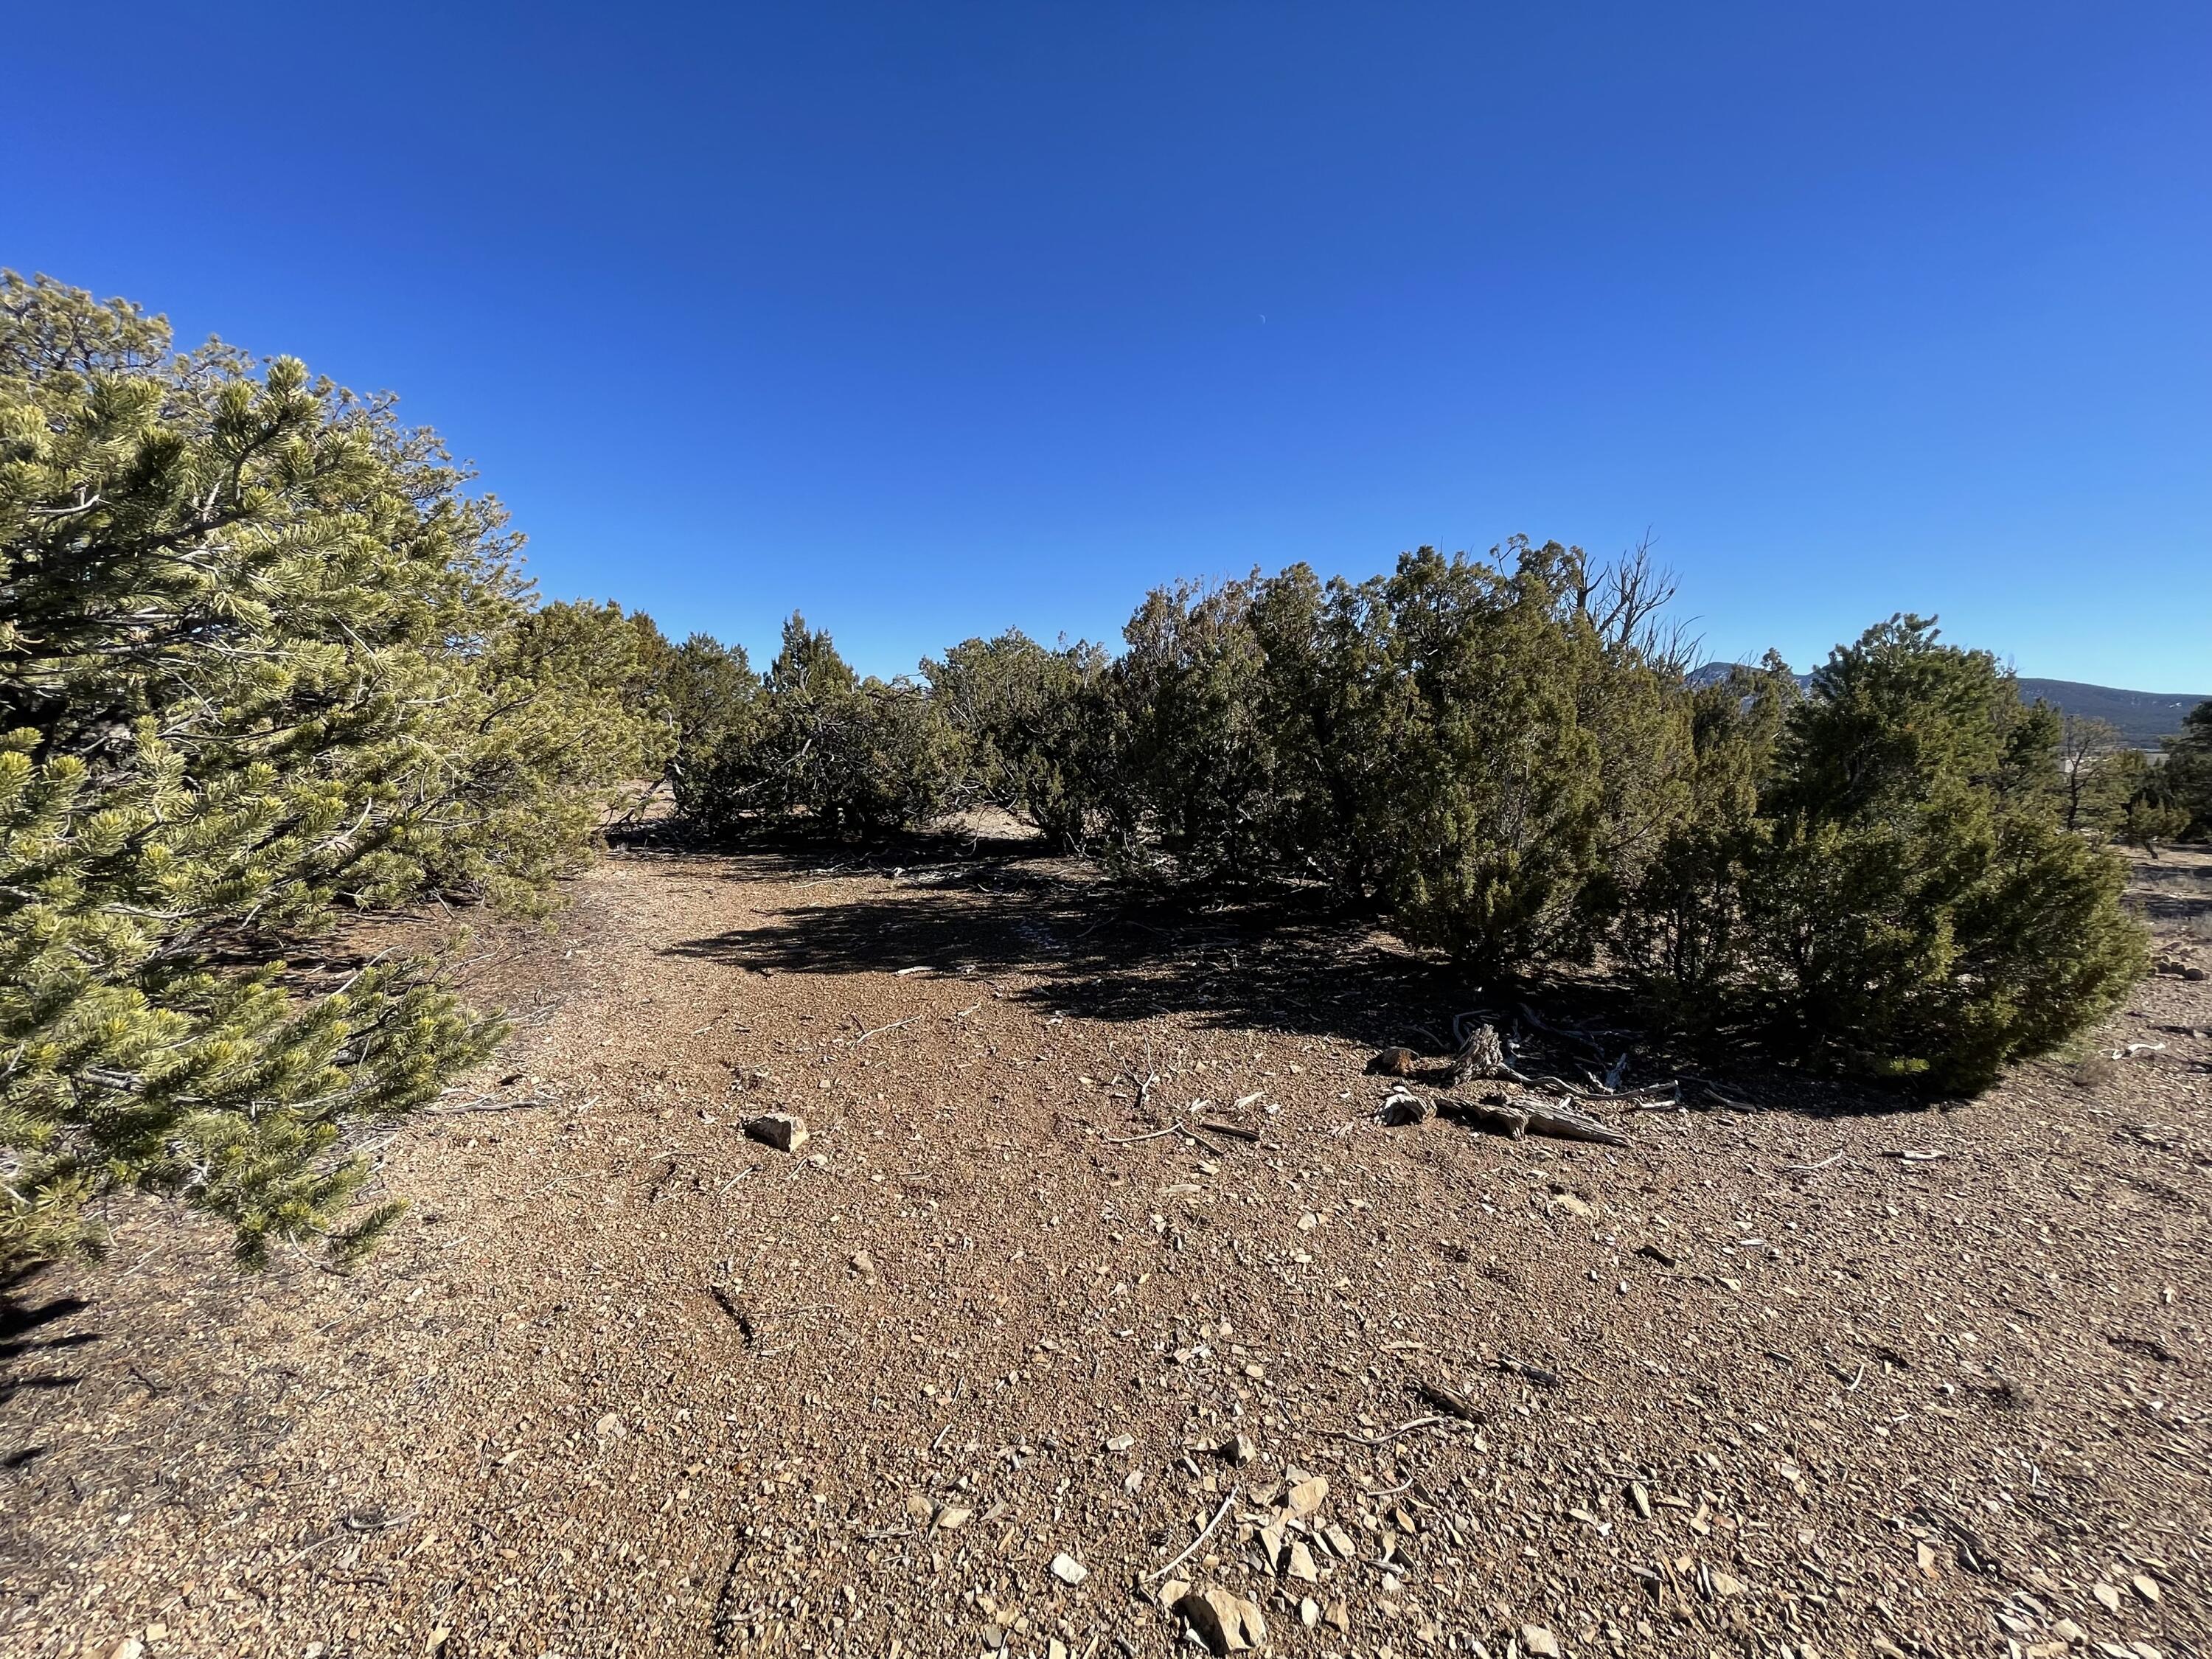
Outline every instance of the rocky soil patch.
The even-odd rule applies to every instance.
[[[1450,1053],[1449,981],[1387,944],[1220,914],[1121,913],[1077,871],[1012,853],[901,866],[628,853],[586,876],[557,933],[489,938],[474,977],[519,1023],[501,1062],[383,1146],[380,1187],[411,1206],[388,1245],[359,1271],[234,1272],[213,1231],[143,1209],[120,1213],[112,1262],[16,1284],[0,1350],[0,1651],[27,1656],[562,1656],[746,1652],[1142,1656],[1211,1648],[1320,1655],[2196,1655],[2212,1626],[2212,985],[2175,970],[2149,979],[2094,1045],[1961,1109],[1905,1111],[1828,1084],[1737,1070],[1665,1110],[1584,1103],[1629,1144],[1502,1138],[1462,1115],[1383,1109],[1389,1098],[1474,1099],[1419,1068]],[[2175,855],[2145,871],[2142,896],[2176,964],[2212,958],[2212,861]]]

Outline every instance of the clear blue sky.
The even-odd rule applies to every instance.
[[[896,672],[945,641],[1008,626],[1109,638],[1148,585],[1290,562],[1364,576],[1419,543],[1482,548],[1517,530],[1613,552],[1652,530],[1715,656],[1779,646],[1800,667],[1893,609],[1941,612],[1951,637],[2008,654],[2026,674],[2212,692],[2212,5],[1343,4],[248,5],[211,3],[19,8],[0,40],[0,261],[167,310],[181,331],[294,354],[440,428],[514,508],[547,594],[609,596],[758,648],[799,605],[866,667]]]

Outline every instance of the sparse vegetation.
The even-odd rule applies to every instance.
[[[2143,962],[2115,857],[2086,833],[2169,834],[2211,817],[2212,709],[2202,709],[2154,775],[2106,728],[2027,704],[1990,657],[1942,646],[1927,622],[1898,617],[1834,654],[1803,696],[1778,659],[1698,686],[1662,617],[1670,591],[1641,555],[1600,569],[1575,548],[1517,540],[1481,559],[1421,549],[1370,581],[1323,580],[1307,567],[1148,594],[1124,629],[1124,649],[970,639],[905,679],[863,678],[798,615],[765,672],[703,634],[676,645],[616,605],[536,605],[500,507],[392,407],[218,343],[179,355],[160,319],[52,284],[9,277],[0,313],[0,1144],[9,1148],[0,1251],[93,1247],[86,1206],[122,1185],[171,1193],[230,1220],[248,1258],[279,1238],[365,1242],[389,1214],[340,1221],[362,1175],[345,1151],[350,1126],[417,1106],[490,1043],[495,1027],[441,990],[433,959],[349,957],[339,923],[434,897],[533,911],[586,848],[623,777],[659,776],[702,834],[869,837],[991,804],[1129,880],[1180,887],[1305,886],[1497,984],[1568,963],[1614,963],[1679,1029],[1742,1031],[1805,1060],[1944,1090],[1978,1090],[2016,1057],[2049,1051],[2103,1013]]]

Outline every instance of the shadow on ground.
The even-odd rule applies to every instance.
[[[1570,1078],[1627,1052],[1631,1084],[1696,1074],[1717,1083],[1726,1102],[1820,1115],[1924,1109],[1928,1103],[1781,1068],[1733,1041],[1686,1052],[1643,1027],[1620,988],[1586,977],[1557,976],[1531,986],[1482,988],[1385,936],[1368,920],[1324,906],[1310,895],[1140,896],[1074,861],[1040,856],[1033,845],[955,847],[915,841],[839,859],[817,848],[742,854],[732,862],[744,875],[787,883],[794,902],[769,922],[665,946],[669,952],[779,973],[866,975],[921,966],[988,979],[1023,978],[1006,994],[1055,1014],[1115,1022],[1184,1015],[1217,1030],[1270,1030],[1379,1047],[1403,1044],[1432,1057],[1450,1052],[1455,1017],[1474,1011],[1523,1040],[1523,1066]],[[833,894],[832,883],[858,873],[886,878],[894,890]],[[1600,1054],[1559,1034],[1565,1026],[1596,1041]],[[1694,1085],[1684,1097],[1707,1100]]]
[[[1477,1000],[1446,968],[1411,954],[1357,922],[1294,896],[1244,899],[1134,897],[1062,860],[983,850],[972,857],[923,862],[921,849],[897,849],[848,867],[775,858],[760,872],[792,882],[796,902],[772,922],[670,946],[672,952],[787,973],[878,974],[920,965],[988,978],[1023,975],[1036,981],[1011,991],[1018,998],[1069,1016],[1127,1022],[1164,1013],[1196,1014],[1218,1029],[1267,1028],[1370,1042],[1420,1042],[1423,1026],[1438,1047],[1454,1013]],[[808,883],[869,872],[886,878],[895,890],[808,901]]]
[[[2212,942],[2212,850],[2192,847],[2170,849],[2158,858],[2138,857],[2134,862],[2128,899],[2152,921]]]

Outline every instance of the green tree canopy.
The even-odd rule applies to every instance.
[[[422,960],[348,961],[343,947],[318,948],[342,918],[435,895],[532,911],[586,847],[614,781],[645,765],[653,724],[610,690],[636,663],[609,642],[636,636],[617,612],[533,605],[499,503],[472,494],[434,434],[402,426],[390,398],[358,398],[285,357],[260,362],[221,343],[177,353],[165,323],[131,305],[10,273],[0,281],[0,1253],[94,1244],[84,1206],[119,1185],[167,1192],[230,1220],[248,1257],[281,1237],[360,1241],[389,1214],[340,1219],[362,1173],[344,1151],[353,1125],[418,1105],[491,1041],[491,1023],[459,1007]]]

